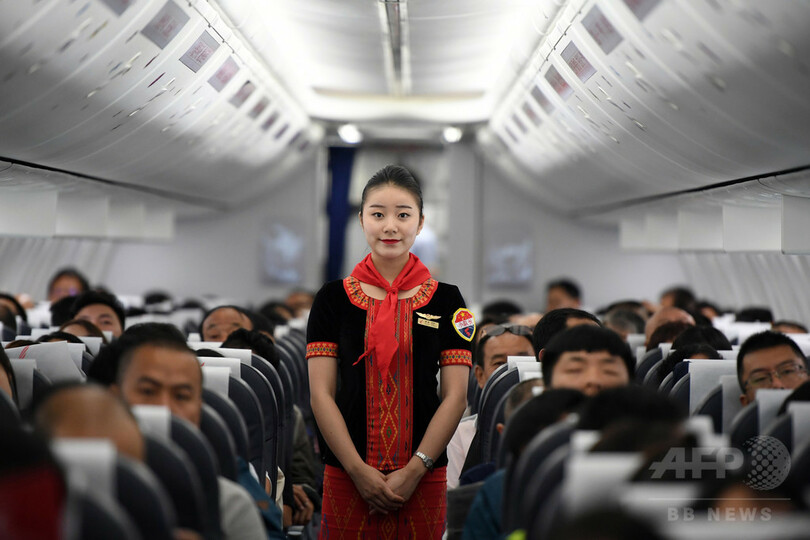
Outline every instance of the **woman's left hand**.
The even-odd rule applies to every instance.
[[[402,497],[407,501],[416,489],[422,477],[426,471],[421,461],[416,462],[412,461],[405,467],[392,472],[386,475],[386,482],[393,491]]]

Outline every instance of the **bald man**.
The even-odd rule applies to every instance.
[[[55,390],[37,409],[35,416],[35,425],[52,438],[100,438],[109,439],[116,447],[119,453],[140,462],[144,462],[145,452],[145,444],[137,423],[132,414],[121,399],[111,394],[104,388],[93,384],[77,384]]]
[[[688,313],[680,308],[672,307],[662,307],[648,320],[645,326],[645,346],[648,344],[653,333],[656,329],[664,324],[671,322],[682,322],[694,326],[695,322],[694,318]]]

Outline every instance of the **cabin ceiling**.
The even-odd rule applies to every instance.
[[[72,192],[70,180],[103,190],[113,186],[157,198],[185,213],[190,208],[233,208],[263,193],[334,137],[336,126],[353,122],[369,142],[421,141],[440,145],[443,127],[458,126],[483,154],[528,194],[570,217],[615,224],[622,219],[620,210],[669,196],[672,204],[701,197],[702,190],[764,179],[801,198],[810,190],[792,174],[810,165],[810,6],[809,2],[738,0],[303,0],[285,3],[254,0],[20,0],[0,3],[0,159],[10,165],[5,176],[24,185],[38,169],[56,192]]]

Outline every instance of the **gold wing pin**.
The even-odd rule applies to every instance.
[[[416,312],[416,316],[417,315],[428,320],[434,320],[439,319],[442,317],[435,315],[422,313],[420,312]]]

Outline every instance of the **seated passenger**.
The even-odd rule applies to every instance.
[[[569,279],[559,279],[548,283],[546,287],[547,296],[546,309],[546,313],[556,309],[569,308],[578,309],[581,305],[581,294],[579,286]]]
[[[244,309],[237,306],[229,305],[214,308],[210,310],[204,315],[200,324],[200,334],[203,341],[218,342],[222,342],[235,330],[242,328],[249,330],[253,330],[253,324],[248,314]]]
[[[506,363],[508,356],[532,356],[531,331],[528,327],[510,324],[489,326],[481,332],[482,336],[475,346],[473,354],[474,373],[480,388],[484,388],[486,383],[497,368]],[[447,471],[447,483],[449,490],[459,485],[459,478],[476,431],[476,422],[475,416],[467,418],[460,422],[447,447],[448,462]]]
[[[65,332],[56,331],[44,335],[37,339],[37,343],[47,343],[65,341],[70,343],[79,344],[83,344],[84,342],[76,336]]]
[[[59,331],[67,333],[79,337],[97,337],[101,338],[103,344],[108,344],[108,341],[102,331],[93,323],[89,320],[83,319],[72,319],[64,323],[59,327]]]
[[[628,334],[639,334],[644,333],[645,320],[634,311],[627,309],[612,309],[605,314],[603,321],[605,327],[616,332],[626,342]]]
[[[648,352],[657,348],[663,343],[672,343],[683,333],[688,329],[694,326],[680,320],[675,322],[669,322],[660,326],[653,332],[648,341],[646,347],[647,352]]]
[[[695,320],[690,314],[682,309],[675,307],[663,307],[652,315],[645,325],[645,346],[649,343],[653,333],[657,328],[669,322],[684,322],[690,325],[695,325]]]
[[[167,324],[148,323],[134,326],[118,343],[121,348],[116,384],[111,389],[131,405],[160,405],[168,407],[173,414],[199,427],[202,408],[202,371],[195,352],[188,347],[182,334],[174,327]],[[282,538],[279,510],[268,497],[260,502],[266,503],[260,516],[257,506],[243,487],[219,476],[221,523],[226,539],[259,539],[268,537]],[[243,475],[240,470],[240,482],[253,482],[262,494],[262,489],[248,472]],[[267,530],[262,525],[262,517]]]
[[[772,311],[769,307],[763,306],[749,306],[742,309],[736,314],[736,322],[764,322],[771,323],[774,321]]]
[[[56,272],[52,277],[48,285],[47,296],[49,302],[53,303],[65,297],[73,297],[89,291],[90,287],[88,281],[79,271],[74,268],[63,268]]]
[[[808,379],[808,369],[807,360],[796,343],[784,334],[767,331],[750,336],[742,345],[737,356],[737,370],[738,380],[742,393],[739,400],[744,406],[754,401],[756,390],[764,388],[795,389]]]
[[[0,323],[2,323],[3,328],[11,330],[14,333],[10,335],[12,336],[17,333],[17,325],[15,313],[13,309],[6,305],[0,303]]]
[[[15,405],[19,406],[17,392],[16,378],[10,361],[4,349],[0,348],[0,391],[5,392]]]
[[[71,318],[90,321],[103,331],[110,331],[115,338],[119,337],[123,332],[125,327],[125,315],[123,306],[112,294],[91,291],[82,294],[75,299],[71,309]]]
[[[542,372],[546,388],[570,388],[578,390],[589,396],[594,396],[603,389],[628,385],[634,374],[634,361],[627,344],[613,331],[590,325],[580,325],[559,333],[546,346],[542,359]]]
[[[295,289],[289,293],[284,302],[291,310],[295,317],[300,317],[311,309],[315,295],[310,291],[302,289]]]
[[[785,334],[794,333],[798,333],[805,334],[809,332],[806,326],[800,323],[793,321],[781,320],[773,323],[772,330],[775,332],[779,332]]]
[[[6,293],[0,293],[0,306],[5,306],[12,310],[13,314],[20,317],[24,322],[27,322],[27,313],[24,307],[20,303],[13,295]],[[16,321],[15,326],[16,328]]]
[[[668,289],[662,292],[659,301],[661,308],[674,307],[690,313],[696,311],[697,305],[697,300],[692,290],[687,287],[677,286]]]
[[[532,342],[535,355],[539,361],[543,362],[543,350],[551,339],[557,334],[566,329],[572,328],[579,325],[589,325],[602,326],[601,322],[592,314],[583,310],[568,308],[564,308],[551,311],[545,314],[535,327],[532,333]]]

